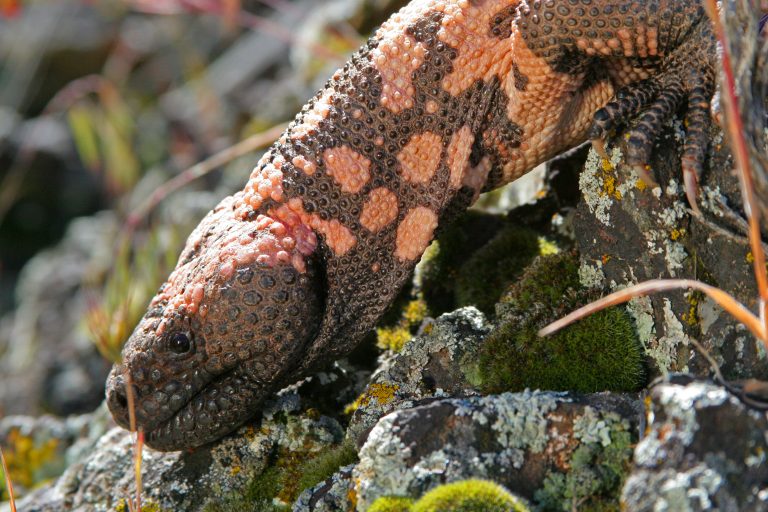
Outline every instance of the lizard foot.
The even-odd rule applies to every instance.
[[[698,181],[706,155],[708,140],[710,98],[714,89],[712,78],[701,73],[688,73],[687,79],[684,74],[674,69],[657,77],[635,83],[621,89],[614,100],[595,113],[589,135],[596,152],[604,158],[608,157],[605,147],[605,141],[616,128],[630,119],[636,119],[625,135],[626,161],[647,185],[656,186],[655,181],[647,171],[654,143],[665,121],[672,117],[683,103],[687,101],[687,112],[685,117],[686,135],[681,164],[686,195],[693,211],[699,212],[696,200],[698,189]]]

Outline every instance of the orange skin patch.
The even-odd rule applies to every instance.
[[[299,155],[292,158],[292,164],[297,168],[302,170],[306,174],[312,176],[316,171],[316,166],[315,162],[307,159],[302,155]]]
[[[438,222],[438,215],[427,207],[419,206],[410,210],[397,228],[395,256],[401,260],[415,260],[421,256],[431,241]]]
[[[378,232],[396,219],[398,212],[398,201],[396,195],[390,190],[382,186],[371,191],[363,207],[360,217],[360,222],[363,227],[373,233]]]
[[[378,46],[371,51],[369,58],[378,71],[382,79],[382,92],[379,103],[393,113],[398,113],[404,109],[413,107],[414,103],[413,99],[415,90],[411,80],[411,74],[422,64],[426,50],[422,43],[418,42],[412,37],[406,34],[406,28],[414,19],[418,19],[441,3],[436,0],[422,2],[413,2],[391,17],[377,30],[376,35],[380,40]]]
[[[317,214],[309,214],[303,207],[303,202],[301,198],[292,198],[285,204],[280,206],[274,213],[276,217],[290,224],[299,224],[307,226],[324,236],[325,242],[331,250],[337,256],[342,256],[354,247],[357,241],[356,237],[352,234],[351,230],[336,219],[324,220],[320,218]]]
[[[316,100],[311,110],[303,114],[302,122],[291,129],[291,139],[295,140],[304,138],[312,135],[316,133],[318,129],[319,122],[328,118],[330,112],[332,91],[326,90],[320,98]]]
[[[277,202],[283,201],[283,190],[282,186],[283,176],[282,167],[285,162],[281,156],[276,156],[268,163],[268,155],[264,155],[251,173],[249,180],[242,192],[235,195],[235,217],[244,221],[252,211],[257,211],[266,199],[271,199]]]
[[[300,272],[306,271],[305,257],[313,253],[317,245],[317,239],[314,232],[297,218],[283,218],[261,214],[253,221],[231,222],[233,206],[238,200],[233,196],[221,202],[210,216],[206,217],[189,238],[184,253],[196,252],[216,255],[216,258],[193,258],[174,269],[161,290],[152,301],[152,306],[165,303],[163,316],[167,319],[182,311],[188,314],[198,313],[204,317],[206,312],[205,299],[214,300],[218,289],[217,279],[229,280],[237,269],[257,263],[273,266],[281,263],[292,265]],[[230,227],[222,233],[215,231],[212,227],[228,225]],[[162,334],[166,322],[161,322],[157,328],[157,335]]]
[[[494,37],[488,32],[492,19],[497,13],[517,3],[509,0],[487,0],[477,5],[459,2],[450,2],[441,9],[446,14],[437,36],[443,42],[461,51],[453,62],[453,72],[444,77],[442,85],[445,90],[455,96],[461,93],[477,81],[495,76],[503,77],[512,75],[512,47],[509,40]]]
[[[397,158],[400,164],[400,171],[404,178],[410,182],[424,184],[431,180],[440,164],[442,148],[442,141],[440,136],[431,132],[426,132],[413,135],[404,148],[398,153]]]
[[[458,132],[454,133],[448,146],[446,159],[450,174],[449,184],[452,189],[457,189],[461,187],[464,175],[468,162],[474,137],[471,132],[470,127],[465,125]]]
[[[328,173],[341,188],[342,192],[352,193],[356,193],[360,191],[370,179],[370,172],[371,162],[367,159],[347,146],[342,146],[325,150],[323,154],[323,159]]]

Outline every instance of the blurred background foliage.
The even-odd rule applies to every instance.
[[[292,118],[302,105],[391,12],[404,4],[404,0],[0,0],[0,373],[20,386],[0,386],[0,414],[52,412],[63,414],[93,409],[103,395],[103,377],[110,364],[97,356],[95,347],[111,360],[119,356],[119,348],[174,263],[188,233],[218,200],[241,187],[259,156],[257,152],[226,152],[234,145]],[[226,164],[204,174],[193,165],[215,155]],[[186,176],[191,183],[175,191],[163,184]],[[50,309],[54,297],[67,305]],[[57,396],[89,397],[75,401]]]

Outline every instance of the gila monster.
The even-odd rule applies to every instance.
[[[220,438],[253,417],[266,397],[329,361],[349,353],[377,321],[404,284],[438,228],[471,205],[481,192],[506,184],[559,153],[591,139],[600,151],[608,134],[632,120],[625,139],[625,160],[642,170],[663,122],[686,106],[686,138],[681,162],[689,191],[705,159],[710,103],[716,84],[716,43],[701,1],[681,0],[414,0],[390,18],[304,108],[256,166],[243,190],[221,201],[190,235],[179,261],[123,349],[122,362],[114,366],[107,383],[107,403],[118,425],[129,426],[126,384],[131,382],[136,421],[150,447],[162,450],[193,448]]]

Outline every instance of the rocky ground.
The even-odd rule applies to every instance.
[[[697,278],[721,288],[754,310],[756,293],[748,245],[734,217],[740,215],[738,182],[729,171],[733,164],[718,128],[711,130],[710,168],[701,179],[703,216],[690,215],[681,187],[679,155],[683,129],[678,121],[669,124],[656,147],[652,169],[661,187],[647,188],[622,162],[617,149],[609,166],[585,147],[549,164],[546,183],[536,202],[498,213],[499,194],[482,200],[483,205],[440,234],[419,265],[414,280],[378,328],[353,355],[280,392],[251,423],[214,444],[189,452],[162,453],[144,448],[142,460],[142,511],[412,511],[460,510],[630,511],[768,511],[768,422],[758,394],[738,397],[713,379],[712,364],[694,344],[699,343],[736,387],[758,391],[768,372],[765,348],[744,328],[703,295],[686,291],[661,294],[603,311],[549,338],[536,337],[539,327],[617,288],[656,277]],[[114,239],[125,210],[117,207],[64,223],[61,242],[27,262],[15,282],[16,306],[0,320],[0,411],[0,438],[22,511],[128,511],[136,493],[132,435],[114,425],[101,402],[106,363],[81,325],[93,296],[93,280],[103,284],[111,264]],[[181,126],[194,143],[210,151],[243,135],[234,128],[239,116],[259,116],[263,125],[288,117],[315,86],[312,53],[284,43],[244,61],[240,55],[275,43],[261,32],[244,32],[222,45],[219,21],[193,16],[198,44],[211,63],[206,70],[217,78],[212,94],[224,105],[223,128],[196,127],[210,134],[189,133],[190,120],[205,118],[192,83],[165,90],[159,103],[167,108],[146,123],[170,131]],[[169,197],[155,214],[155,223],[183,233],[218,199],[243,182],[249,164],[241,164],[201,185]],[[179,29],[171,19],[84,9],[73,14],[78,23],[116,23],[121,38],[142,42],[143,59],[166,63],[169,43],[162,38]],[[327,43],[329,25],[334,35],[351,27],[365,33],[391,4],[342,1],[303,11],[279,12],[272,16],[299,16],[298,23]],[[45,120],[63,133],[62,151],[51,156],[91,179],[78,158],[62,117],[32,115],[45,96],[18,100],[9,135]],[[113,32],[62,46],[98,56]],[[170,165],[166,162],[135,183],[140,195],[158,185]],[[111,199],[100,191],[96,178],[92,210]],[[310,77],[297,83],[294,69],[280,67],[289,59]],[[0,236],[10,236],[7,225],[0,222]],[[91,66],[102,70],[104,56]],[[127,192],[122,201],[138,201]]]

